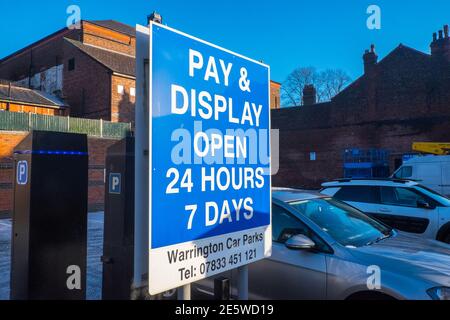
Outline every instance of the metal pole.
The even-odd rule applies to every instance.
[[[177,294],[178,300],[186,301],[191,300],[191,285],[189,284],[187,285],[186,285],[177,289]]]
[[[248,300],[248,267],[246,264],[245,266],[239,267],[238,270],[238,299],[241,300]]]
[[[134,224],[135,228],[134,233],[134,260],[133,285],[135,289],[140,289],[142,286],[142,275],[143,271],[142,264],[144,247],[143,240],[143,232],[146,227],[143,223],[145,195],[142,190],[145,188],[145,180],[143,176],[145,168],[144,162],[145,138],[146,131],[144,118],[146,113],[144,112],[145,106],[144,93],[145,89],[143,72],[143,67],[136,69],[137,75],[136,85],[137,90],[135,111],[135,198],[135,215]],[[141,33],[138,33],[137,50],[137,56],[136,60],[141,64],[144,60],[141,56],[142,37]]]
[[[134,267],[133,286],[135,289],[142,289],[145,284],[141,276],[148,270],[149,228],[148,212],[149,208],[149,189],[148,185],[149,173],[149,160],[148,156],[149,148],[149,126],[147,118],[149,118],[148,101],[148,80],[146,76],[148,65],[146,62],[149,58],[149,30],[146,28],[139,27],[137,32],[136,57],[137,64],[136,77],[136,86],[137,90],[135,112],[135,209],[134,260]]]
[[[230,300],[230,281],[229,279],[224,277],[219,277],[221,278],[216,278],[214,281],[214,299],[217,300]]]

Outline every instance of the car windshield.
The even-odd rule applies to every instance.
[[[360,247],[378,241],[391,235],[392,229],[388,228],[367,216],[352,207],[332,198],[323,198],[308,200],[288,203],[302,214],[310,219],[339,243],[342,245],[352,247]]]
[[[439,193],[429,188],[422,185],[417,185],[415,188],[417,189],[428,196],[439,202],[443,205],[450,207],[450,199]]]

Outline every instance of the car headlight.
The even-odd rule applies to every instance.
[[[448,287],[434,287],[436,288],[429,289],[427,292],[433,300],[450,300],[450,288]]]

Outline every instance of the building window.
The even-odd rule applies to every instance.
[[[68,71],[71,71],[75,70],[75,58],[71,58],[73,59],[69,59],[68,64]]]
[[[123,85],[119,85],[118,84],[117,89],[118,94],[123,95],[124,93],[124,87]]]
[[[136,92],[135,88],[130,88],[130,95],[134,97],[135,97],[136,93]]]

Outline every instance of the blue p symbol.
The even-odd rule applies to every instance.
[[[17,167],[17,181],[18,185],[25,185],[27,184],[28,174],[28,165],[27,161],[19,161]]]
[[[121,174],[119,173],[110,173],[109,186],[109,190],[110,194],[120,194],[121,192]]]

